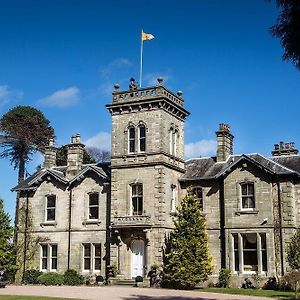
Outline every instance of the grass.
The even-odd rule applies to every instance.
[[[294,299],[294,292],[286,291],[265,290],[259,289],[253,289],[233,288],[200,288],[202,289],[197,289],[197,291],[204,292],[209,292],[226,294],[239,295],[257,296],[264,297],[268,297],[276,299]]]
[[[70,297],[69,299],[65,298],[54,297],[50,297],[32,296],[23,296],[5,295],[0,295],[0,300],[49,300],[53,299],[54,300],[70,300]],[[74,300],[73,298],[72,300]]]

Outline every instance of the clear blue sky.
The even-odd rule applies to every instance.
[[[80,132],[84,141],[102,148],[109,147],[110,117],[104,106],[112,100],[110,94],[116,81],[126,90],[130,76],[139,78],[140,30],[154,34],[155,40],[144,42],[144,85],[151,85],[159,75],[165,77],[167,87],[175,91],[182,90],[187,108],[191,113],[186,125],[187,156],[213,155],[215,151],[215,131],[220,122],[229,123],[235,136],[234,147],[236,153],[248,153],[259,152],[268,156],[275,142],[293,140],[300,149],[300,124],[298,120],[300,93],[300,73],[289,63],[281,61],[282,49],[277,39],[271,37],[267,29],[274,24],[279,11],[273,2],[260,0],[226,1],[207,0],[165,1],[144,1],[42,0],[30,1],[2,0],[0,14],[0,116],[16,105],[32,105],[43,111],[55,129],[58,145],[68,143],[71,135]],[[16,184],[17,175],[7,160],[0,160],[0,197],[4,198],[6,210],[13,216],[16,195],[9,190]],[[27,171],[33,172],[35,166],[43,161],[37,155]]]

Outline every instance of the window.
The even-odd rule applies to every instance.
[[[131,191],[132,209],[132,214],[135,215],[142,215],[143,213],[143,185],[141,184],[135,184],[131,186]]]
[[[46,221],[55,221],[55,217],[56,203],[56,196],[54,195],[48,195],[46,201]]]
[[[144,125],[140,125],[139,128],[139,152],[145,152],[146,150],[146,129]]]
[[[88,244],[83,244],[83,270],[86,271],[100,271],[101,267],[101,244],[95,243],[86,243]]]
[[[247,210],[252,210],[255,208],[254,189],[254,184],[252,183],[244,183],[242,184],[241,185],[241,191],[242,205],[242,209]]]
[[[128,131],[128,152],[130,153],[134,153],[135,151],[135,129],[134,127],[130,127]]]
[[[267,260],[266,237],[266,233],[236,233],[232,235],[233,239],[233,267],[234,271],[246,274],[252,274],[256,273],[261,274],[267,271]]]
[[[172,183],[171,188],[171,205],[170,209],[171,213],[175,213],[176,211],[177,196],[177,192],[176,185],[173,185]]]
[[[203,191],[202,187],[195,187],[192,189],[192,193],[197,201],[199,202],[201,211],[203,210]]]
[[[177,128],[171,127],[169,133],[169,140],[170,154],[174,155],[175,157],[177,154],[177,144],[178,130]]]
[[[93,193],[89,194],[89,219],[91,220],[95,220],[99,219],[99,194],[97,193]]]
[[[40,257],[41,259],[40,266],[40,270],[44,272],[49,271],[55,271],[57,270],[58,260],[58,249],[57,244],[42,244],[40,245],[41,253]]]

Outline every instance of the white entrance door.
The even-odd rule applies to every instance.
[[[144,276],[143,272],[144,258],[144,241],[142,240],[134,240],[131,245],[132,257],[131,255],[132,267],[132,277],[134,278],[137,276]]]

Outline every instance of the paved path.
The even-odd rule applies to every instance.
[[[227,300],[231,299],[252,300],[254,299],[259,300],[268,300],[271,298],[244,296],[236,295],[238,296],[192,291],[185,291],[161,289],[124,287],[119,286],[101,287],[80,287],[58,286],[51,287],[41,286],[8,286],[5,288],[0,289],[0,295],[28,295],[43,296],[58,297],[71,298],[95,300],[163,300],[190,300],[194,299],[203,300]]]

